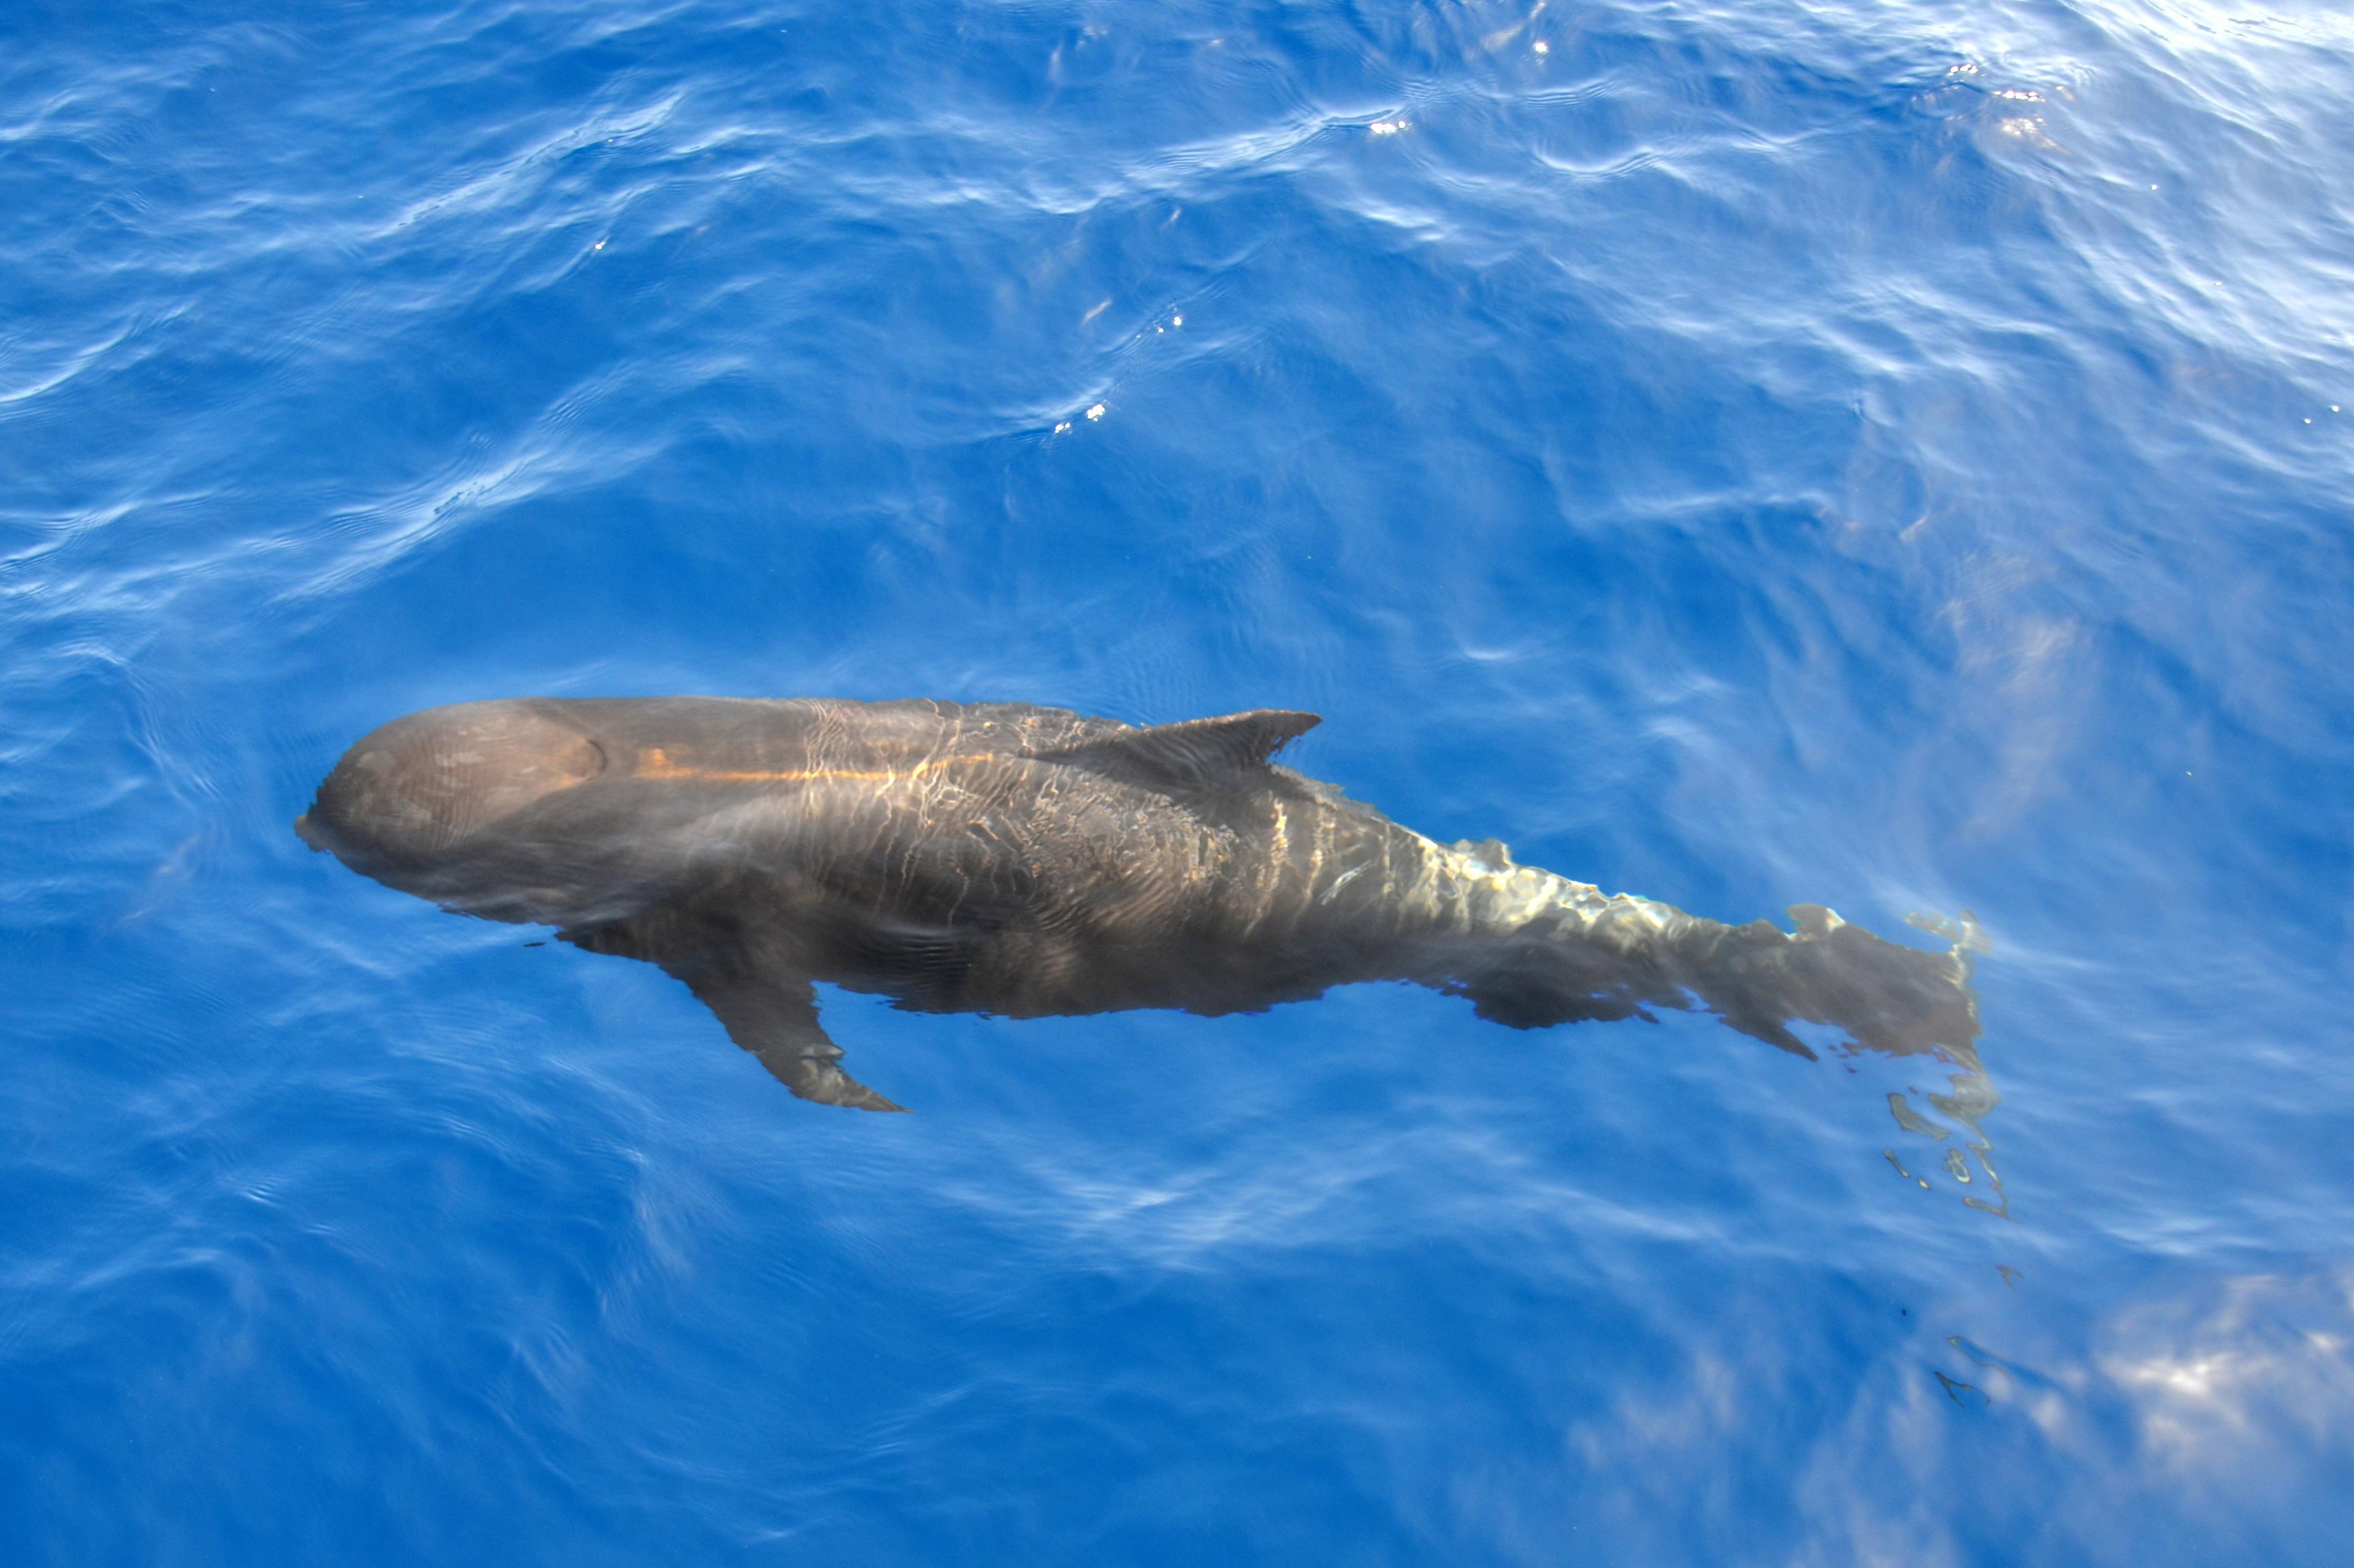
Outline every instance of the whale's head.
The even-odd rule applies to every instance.
[[[583,784],[604,771],[607,756],[596,741],[526,700],[482,702],[426,710],[386,724],[354,745],[324,780],[310,810],[295,821],[295,832],[314,849],[328,851],[364,874],[433,897],[457,892],[451,874],[462,872],[491,831],[548,798]]]

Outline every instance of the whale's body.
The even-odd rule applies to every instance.
[[[580,948],[652,960],[687,984],[741,1044],[800,1097],[874,1110],[898,1108],[847,1075],[817,1018],[813,980],[886,994],[907,1008],[1032,1016],[1141,1008],[1248,1012],[1354,981],[1404,979],[1469,997],[1482,1015],[1522,1028],[1700,1004],[1743,1031],[1803,1054],[1792,1021],[1835,1025],[1865,1048],[1937,1053],[1972,1067],[1978,1025],[1963,957],[1889,944],[1814,906],[1794,907],[1795,934],[1761,921],[1735,927],[1512,863],[1499,844],[1441,846],[1269,758],[1318,718],[1271,710],[1146,728],[1029,705],[686,698],[484,701],[396,719],[356,743],[330,774],[297,831],[376,880],[472,916],[548,925]]]

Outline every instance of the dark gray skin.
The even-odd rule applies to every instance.
[[[387,724],[350,748],[296,831],[367,876],[471,916],[547,925],[584,949],[648,959],[689,985],[741,1045],[801,1097],[869,1110],[901,1108],[846,1075],[817,1017],[813,980],[892,996],[904,1008],[1029,1017],[1157,1007],[1218,1014],[1313,997],[1339,983],[1403,979],[1470,998],[1482,1016],[1520,1028],[1701,1005],[1744,1033],[1808,1056],[1790,1022],[1834,1025],[1873,1051],[1938,1054],[1975,1075],[1978,1024],[1965,952],[1934,953],[1885,942],[1815,906],[1794,907],[1795,934],[1761,921],[1734,927],[1512,863],[1500,844],[1440,846],[1269,758],[1318,717],[1267,710],[1146,728],[1026,705],[684,698],[490,701],[424,711]]]

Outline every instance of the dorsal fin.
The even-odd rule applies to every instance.
[[[1196,788],[1238,770],[1265,765],[1276,750],[1321,722],[1320,715],[1271,708],[1127,730],[1071,746],[1029,753],[1037,759],[1061,761],[1093,769],[1133,773],[1161,786]]]

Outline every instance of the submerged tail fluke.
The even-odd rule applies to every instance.
[[[1972,1072],[1978,1067],[1975,1043],[1980,1032],[1966,950],[1933,952],[1886,941],[1819,906],[1799,904],[1788,912],[1797,929],[1788,934],[1764,921],[1718,930],[1692,944],[1691,985],[1705,1005],[1734,1029],[1811,1058],[1814,1054],[1788,1027],[1797,1022],[1841,1029],[1857,1046],[1891,1054],[1936,1054]]]
[[[1818,905],[1792,906],[1793,932],[1762,920],[1734,927],[1512,863],[1500,846],[1490,843],[1444,850],[1469,925],[1469,944],[1443,983],[1474,1001],[1482,1015],[1520,1028],[1638,1015],[1653,1007],[1708,1010],[1742,1033],[1803,1056],[1816,1054],[1790,1027],[1802,1022],[1841,1030],[1854,1046],[1892,1054],[1935,1054],[1975,1074],[1979,1025],[1969,985],[1970,954],[1981,947],[1973,927],[1946,927],[1953,948],[1937,953],[1886,941]]]

